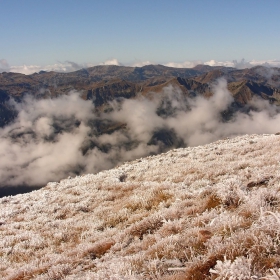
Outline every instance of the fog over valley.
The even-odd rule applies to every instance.
[[[95,173],[101,170],[109,169],[123,162],[146,156],[160,153],[173,148],[202,145],[216,140],[243,134],[260,133],[275,133],[280,131],[280,108],[266,100],[255,97],[241,110],[233,110],[234,99],[228,88],[227,81],[222,78],[210,84],[213,95],[209,97],[198,95],[188,96],[178,87],[171,84],[167,85],[159,92],[150,92],[145,95],[136,94],[133,99],[117,98],[111,101],[101,110],[97,109],[92,100],[83,100],[79,91],[71,90],[68,94],[53,98],[39,99],[27,94],[20,102],[13,98],[7,101],[9,108],[13,108],[16,117],[9,123],[0,129],[0,154],[2,159],[0,163],[0,192],[1,196],[44,186],[50,181],[58,181],[65,178],[88,173]]]

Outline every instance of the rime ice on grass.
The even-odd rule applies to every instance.
[[[280,135],[247,135],[240,137],[222,140],[201,147],[172,150],[167,153],[126,163],[115,169],[50,183],[43,189],[27,194],[0,198],[0,279],[101,279],[274,279],[279,279],[280,251],[280,183]]]

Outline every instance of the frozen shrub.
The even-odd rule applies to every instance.
[[[276,268],[274,269],[270,269],[269,273],[268,274],[267,273],[265,277],[263,277],[263,279],[268,280],[280,280],[280,268]]]
[[[210,273],[214,275],[214,279],[219,280],[248,280],[252,279],[251,268],[251,259],[243,257],[238,257],[232,262],[231,260],[227,260],[225,256],[224,262],[219,260],[218,260],[216,265],[215,265],[214,269],[210,269]]]
[[[48,270],[47,275],[48,279],[51,280],[57,280],[64,279],[66,275],[70,273],[71,269],[71,266],[68,264],[59,264],[54,266],[53,266]]]

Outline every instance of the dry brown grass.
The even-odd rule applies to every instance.
[[[86,254],[89,254],[90,258],[93,259],[99,258],[105,254],[114,244],[114,241],[112,240],[104,240],[99,242],[86,250]]]

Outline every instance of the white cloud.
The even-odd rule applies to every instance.
[[[202,64],[212,66],[216,66],[233,67],[238,69],[242,69],[249,68],[259,65],[265,66],[268,67],[280,67],[280,60],[256,60],[246,61],[245,59],[241,59],[240,61],[235,60],[229,61],[230,60],[223,61],[219,61],[212,59],[211,60],[204,62],[202,60],[198,60],[179,62],[169,62],[164,64],[165,66],[177,68],[192,68],[196,66],[197,65]]]
[[[280,67],[280,61],[278,60],[255,60],[247,61],[244,59],[243,59],[238,62],[237,60],[227,61],[222,61],[210,60],[206,62],[204,62],[204,65],[215,66],[219,66],[232,67],[240,69],[250,68],[256,66],[260,65],[268,67]]]
[[[0,59],[0,72],[11,72],[20,73],[28,75],[36,72],[45,71],[66,72],[70,72],[85,68],[91,67],[97,65],[113,65],[122,66],[141,67],[146,65],[157,64],[161,63],[155,63],[148,60],[146,61],[138,61],[131,63],[124,64],[120,62],[115,58],[113,58],[97,64],[87,63],[79,64],[75,62],[70,61],[60,62],[43,66],[37,65],[16,65],[10,66],[7,60],[3,59]],[[199,60],[179,62],[170,62],[162,64],[169,67],[180,68],[192,68],[199,64],[202,64],[212,66],[219,66],[232,67],[240,69],[249,68],[259,65],[262,65],[268,67],[280,67],[280,60],[255,60],[247,61],[243,59],[239,61],[235,60],[229,61],[218,61],[213,59],[205,62]]]
[[[28,75],[36,72],[45,71],[65,72],[70,72],[89,67],[94,66],[90,64],[78,64],[74,62],[70,61],[63,62],[65,63],[60,62],[55,64],[43,66],[35,65],[27,65],[11,66],[9,70],[11,72],[20,73]]]
[[[1,59],[0,62],[0,73],[3,72],[8,72],[21,73],[27,75],[32,74],[36,72],[44,71],[67,72],[71,72],[79,70],[79,69],[86,68],[94,66],[99,64],[85,63],[83,64],[79,64],[72,61],[58,62],[58,63],[41,66],[42,65],[16,65],[10,66],[6,59]],[[98,65],[123,65],[116,59],[114,58],[101,63]]]
[[[142,67],[148,65],[155,64],[151,62],[147,60],[148,61],[138,61],[130,65],[130,66],[135,67]]]
[[[115,58],[107,60],[105,62],[98,64],[101,65],[115,65],[120,66],[121,65],[117,59]]]
[[[0,64],[0,68],[1,72],[5,71],[10,72],[26,74],[27,75],[32,74],[36,72],[44,71],[67,72],[71,72],[90,67],[97,65],[98,64],[93,64],[89,63],[79,64],[75,62],[71,61],[67,61],[63,62],[60,62],[43,66],[35,65],[22,65],[12,66],[8,68],[7,67],[3,70],[2,63]],[[98,65],[121,65],[121,63],[119,63],[117,59],[112,59],[101,63]],[[5,60],[2,61],[6,62]]]
[[[197,61],[193,61],[177,62],[171,62],[164,64],[165,66],[177,68],[192,68],[199,64],[203,64],[203,62],[199,60],[195,60]]]
[[[215,66],[223,66],[230,67],[234,67],[234,65],[233,61],[219,61],[221,62],[214,60],[210,60],[208,61],[203,63],[204,65]]]
[[[257,60],[253,60],[249,62],[251,63],[250,64],[253,66],[261,65],[273,67],[280,67],[280,60],[263,60],[259,61]]]

